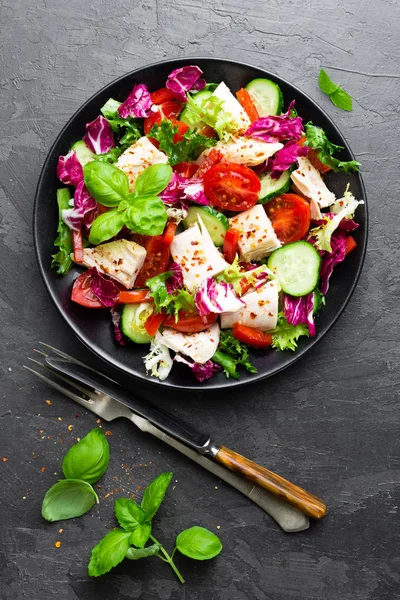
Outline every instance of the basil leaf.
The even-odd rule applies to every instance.
[[[121,529],[117,529],[109,532],[92,550],[91,556],[88,568],[88,572],[90,576],[99,576],[106,573],[122,561],[125,557],[130,546],[130,540],[129,542],[130,533]]]
[[[121,527],[128,531],[133,531],[137,527],[146,521],[146,513],[135,501],[127,498],[120,498],[115,503],[114,509],[115,511],[115,515]]]
[[[137,527],[131,534],[130,541],[131,544],[136,546],[142,549],[149,538],[152,528],[151,523],[145,522]]]
[[[167,214],[165,206],[160,198],[156,197],[145,197],[135,198],[130,206],[126,210],[124,214],[124,223],[129,229],[139,234],[155,236],[163,233],[167,220]]]
[[[156,164],[146,168],[142,173],[140,173],[136,180],[135,187],[135,194],[138,196],[155,196],[164,190],[170,181],[172,174],[172,169],[170,165],[166,164]]]
[[[222,545],[218,537],[210,531],[202,527],[196,526],[183,531],[178,536],[176,542],[176,546],[179,551],[190,558],[197,560],[208,560],[218,555],[222,549]]]
[[[97,217],[92,224],[89,235],[89,243],[97,245],[117,235],[124,225],[124,214],[117,209],[116,209],[105,212]]]
[[[109,460],[109,445],[104,434],[100,429],[96,428],[91,431],[68,451],[64,458],[62,466],[63,472],[65,477],[83,480],[91,484],[99,480],[105,472],[107,468]]]
[[[173,475],[173,472],[166,472],[160,474],[146,489],[142,499],[141,506],[146,513],[149,520],[152,520],[163,500],[168,487]]]
[[[339,108],[346,111],[352,111],[352,99],[348,93],[344,89],[338,88],[337,90],[330,94],[330,98],[333,104]]]
[[[318,80],[319,86],[323,93],[329,95],[336,91],[337,90],[339,86],[333,83],[329,76],[324,69],[321,69],[320,71]]]
[[[47,491],[42,504],[42,515],[44,519],[51,522],[78,517],[89,511],[96,502],[99,502],[97,494],[89,483],[78,479],[67,479],[59,481],[55,484]]]
[[[57,230],[58,236],[54,242],[54,246],[58,247],[58,252],[52,256],[52,260],[51,267],[57,269],[57,274],[64,275],[68,273],[72,265],[72,260],[70,256],[73,247],[72,242],[72,234],[70,229],[64,222],[62,218],[62,210],[71,208],[69,203],[71,198],[70,192],[68,188],[62,188],[57,190],[58,216],[58,226]]]
[[[129,548],[125,557],[132,560],[136,560],[152,556],[158,553],[161,548],[161,544],[154,544],[143,549],[133,548]]]
[[[126,197],[129,192],[129,180],[127,176],[124,172],[113,165],[95,160],[85,165],[83,169],[84,175],[84,182],[91,196],[99,203],[105,206],[112,207],[116,206]]]

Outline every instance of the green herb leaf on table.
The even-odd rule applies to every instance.
[[[159,552],[161,548],[161,544],[156,543],[144,548],[132,548],[134,547],[129,548],[125,557],[131,560],[138,560],[138,559],[150,557],[155,555]]]
[[[319,86],[322,92],[328,95],[332,94],[334,92],[340,87],[333,83],[329,76],[324,69],[321,69],[320,71],[318,80]]]
[[[97,217],[92,224],[89,235],[89,243],[97,245],[108,240],[117,235],[124,225],[125,216],[117,209],[113,209],[102,214]]]
[[[165,205],[158,196],[150,197],[144,196],[133,198],[129,198],[130,203],[123,215],[125,225],[131,230],[140,234],[153,236],[162,234],[168,219]]]
[[[130,539],[131,533],[122,529],[118,529],[109,532],[93,549],[91,555],[88,570],[90,576],[99,576],[106,573],[121,562],[125,558],[129,548],[130,548]]]
[[[120,169],[113,165],[95,160],[85,165],[83,169],[84,175],[84,182],[90,194],[98,203],[108,207],[116,207],[121,201],[125,199],[129,192],[129,180],[126,174]]]
[[[162,502],[173,475],[173,472],[166,472],[160,474],[156,479],[152,481],[146,489],[143,496],[141,504],[142,509],[144,510],[147,516],[148,520],[152,520],[159,508]]]
[[[99,502],[97,494],[89,483],[78,479],[67,479],[59,481],[55,484],[47,491],[42,504],[42,515],[44,519],[51,522],[79,517],[90,510],[94,504]]]
[[[358,161],[342,161],[332,156],[334,152],[345,149],[344,148],[329,141],[323,129],[309,122],[305,124],[306,140],[305,145],[315,150],[320,161],[333,169],[333,171],[342,171],[350,173],[353,172],[358,172],[361,165]]]
[[[57,274],[64,275],[68,273],[72,265],[71,253],[73,248],[72,239],[72,233],[68,226],[64,222],[62,218],[62,210],[71,208],[69,203],[71,199],[69,188],[61,188],[57,190],[58,216],[58,226],[57,230],[58,236],[54,242],[54,246],[58,247],[58,252],[52,255],[52,261],[51,266],[57,270]]]
[[[149,538],[152,530],[152,526],[150,522],[145,522],[132,531],[130,539],[130,543],[135,546],[142,549]]]
[[[64,476],[68,479],[79,479],[91,484],[93,484],[101,478],[107,469],[110,454],[108,441],[101,429],[96,428],[91,431],[68,451],[64,458],[62,466]]]
[[[341,86],[334,83],[324,69],[321,69],[319,75],[318,81],[321,91],[330,97],[330,99],[334,105],[341,109],[348,111],[352,111],[352,100],[350,96]]]
[[[212,559],[220,553],[222,549],[222,545],[218,537],[210,531],[202,527],[195,526],[181,532],[176,539],[176,546],[179,551],[190,558],[197,560],[205,560]]]
[[[114,507],[115,515],[121,527],[127,531],[133,531],[137,527],[145,522],[147,518],[147,516],[145,512],[134,500],[126,498],[117,499]]]
[[[172,174],[172,169],[170,165],[160,163],[162,164],[157,164],[147,167],[137,178],[135,184],[135,196],[155,196],[162,192],[166,188],[170,181]]]
[[[174,142],[174,136],[178,133],[178,128],[172,124],[170,120],[164,120],[159,124],[155,124],[150,131],[149,136],[155,139],[159,142],[159,149],[169,156],[169,164],[174,165],[182,162],[195,160],[204,149],[212,147],[217,143],[217,140],[200,134],[196,131],[190,130],[185,133],[181,141]]]
[[[309,337],[309,331],[307,325],[301,324],[294,326],[288,323],[282,312],[279,312],[277,326],[274,331],[271,332],[273,341],[272,346],[274,348],[281,351],[288,350],[295,351],[297,347],[297,340],[302,336]]]
[[[346,111],[352,111],[353,107],[352,106],[352,99],[348,93],[343,89],[339,88],[331,94],[330,93],[330,98],[333,104],[339,108]]]

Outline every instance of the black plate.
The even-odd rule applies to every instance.
[[[119,347],[113,340],[108,310],[92,310],[81,307],[70,300],[72,282],[79,272],[73,268],[66,277],[58,277],[50,267],[51,257],[57,226],[56,191],[60,184],[56,177],[56,166],[59,155],[65,155],[72,144],[83,136],[86,123],[93,120],[99,113],[101,106],[111,97],[123,101],[136,82],[145,83],[151,91],[163,87],[168,75],[173,69],[189,64],[198,64],[203,71],[207,82],[219,82],[223,80],[234,91],[243,87],[251,80],[258,77],[267,77],[277,82],[282,89],[286,107],[292,99],[296,99],[296,108],[305,121],[311,120],[325,130],[330,140],[345,147],[342,154],[344,160],[354,159],[350,149],[337,127],[318,105],[304,93],[281,78],[253,66],[226,60],[206,58],[190,58],[162,62],[134,71],[109,84],[87,101],[75,114],[60,133],[49,153],[40,176],[36,194],[34,210],[34,240],[40,270],[49,293],[61,314],[81,341],[96,354],[124,372],[157,385],[175,388],[202,390],[241,385],[270,376],[289,366],[315,345],[335,323],[349,301],[357,283],[363,264],[367,240],[367,208],[365,204],[357,209],[357,220],[361,226],[353,233],[358,245],[355,251],[342,264],[338,265],[331,279],[327,305],[316,320],[317,336],[311,339],[302,339],[296,352],[254,352],[252,357],[259,374],[253,375],[243,372],[239,380],[226,379],[222,373],[199,385],[184,365],[176,364],[165,382],[146,376],[142,356],[147,353],[148,345]],[[360,174],[330,173],[326,177],[327,185],[338,197],[342,196],[347,182],[356,198],[366,200],[364,187]]]

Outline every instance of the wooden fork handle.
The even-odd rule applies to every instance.
[[[276,495],[284,499],[289,503],[310,517],[316,519],[322,518],[326,512],[326,506],[321,499],[292,483],[282,477],[239,454],[222,445],[215,456],[215,460],[229,469],[241,475],[256,484],[266,489]]]

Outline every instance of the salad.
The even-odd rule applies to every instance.
[[[343,148],[329,141],[323,129],[311,122],[304,123],[292,100],[285,109],[282,93],[276,82],[260,78],[250,81],[245,88],[231,91],[224,82],[206,82],[199,67],[192,65],[174,70],[160,89],[152,91],[139,82],[122,102],[111,97],[65,156],[58,157],[57,178],[65,185],[57,191],[59,220],[52,265],[63,276],[75,265],[84,270],[73,282],[71,300],[91,310],[110,310],[110,332],[118,345],[143,344],[144,368],[150,376],[165,380],[175,362],[184,363],[200,383],[222,370],[227,377],[238,378],[241,370],[257,373],[248,351],[255,348],[266,353],[296,351],[298,338],[316,335],[316,315],[323,309],[333,269],[357,246],[351,232],[358,227],[353,217],[359,203],[347,187],[339,199],[328,189],[323,176],[329,171],[357,172],[361,163],[341,160],[334,155]]]

